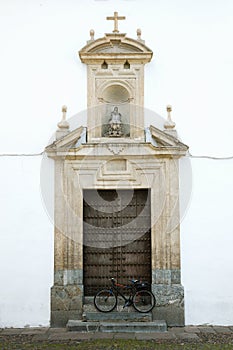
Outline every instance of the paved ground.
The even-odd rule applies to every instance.
[[[18,340],[22,339],[25,341],[37,342],[44,341],[52,342],[69,341],[79,341],[98,339],[125,339],[148,340],[152,340],[167,343],[179,343],[183,342],[202,343],[210,343],[214,344],[219,343],[233,344],[233,326],[224,327],[220,326],[188,326],[184,327],[179,327],[169,328],[167,332],[159,333],[112,333],[88,332],[84,333],[76,332],[70,332],[63,328],[20,328],[22,329],[10,328],[0,329],[0,343],[9,339],[14,338],[14,340]]]

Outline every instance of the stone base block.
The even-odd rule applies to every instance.
[[[185,324],[184,313],[184,309],[181,308],[173,305],[166,305],[168,306],[155,307],[153,311],[153,318],[154,320],[159,319],[164,319],[169,327],[183,327]]]
[[[167,323],[168,326],[185,326],[184,311],[184,289],[182,285],[172,285],[152,284],[152,290],[156,298],[156,306],[153,310],[153,320],[160,319],[164,319]]]
[[[70,311],[51,311],[51,317],[50,324],[51,322],[51,327],[62,327],[62,328],[66,327],[67,324],[70,319],[81,320],[82,316],[80,312],[78,311],[72,310],[68,310]]]
[[[83,285],[65,285],[67,286],[54,285],[51,289],[51,327],[65,327],[69,319],[81,319],[83,310]]]

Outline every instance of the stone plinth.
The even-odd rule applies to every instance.
[[[156,306],[153,310],[153,319],[165,319],[168,326],[184,326],[185,322],[184,317],[184,289],[182,285],[178,284],[169,285],[163,284],[152,284],[152,290],[156,298]]]
[[[51,326],[56,327],[64,327],[67,323],[69,319],[81,319],[82,313],[83,287],[76,285],[70,285],[62,286],[54,285],[51,289]]]

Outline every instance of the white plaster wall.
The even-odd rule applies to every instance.
[[[231,107],[233,84],[233,50],[230,44],[233,31],[233,4],[231,0],[217,1],[165,0],[161,1],[147,0],[143,2],[139,0],[67,0],[36,0],[32,1],[16,0],[3,0],[0,4],[0,38],[1,44],[0,67],[1,125],[0,132],[0,153],[37,153],[42,151],[54,131],[61,116],[61,105],[67,104],[70,117],[86,108],[86,69],[77,57],[77,52],[89,38],[89,29],[94,28],[96,38],[113,29],[113,23],[104,19],[116,10],[128,19],[119,23],[119,29],[135,39],[138,26],[142,29],[142,37],[154,52],[153,61],[145,68],[145,106],[165,117],[166,104],[172,104],[174,108],[173,117],[183,141],[190,145],[190,153],[218,156],[233,155],[232,134],[233,119]],[[0,203],[1,207],[0,238],[0,327],[49,325],[49,291],[53,281],[53,228],[42,204],[40,192],[40,171],[41,157],[0,157]],[[223,161],[200,159],[192,159],[193,187],[191,203],[182,224],[182,279],[186,294],[186,324],[233,324],[233,284],[231,269],[233,262],[232,246],[233,226],[232,222],[233,160]],[[77,126],[82,122],[77,120]]]
[[[48,324],[49,316],[49,307],[50,287],[52,283],[53,251],[53,227],[47,216],[41,201],[40,184],[40,169],[41,157],[12,157],[10,158],[0,158],[1,175],[0,192],[1,213],[0,230],[0,274],[1,278],[0,299],[0,327],[22,327],[26,325],[35,326]]]
[[[232,182],[233,174],[233,161],[192,160],[193,180],[193,192],[190,206],[181,227],[182,259],[182,281],[185,288],[186,312],[186,324],[208,324],[229,325],[233,325],[233,284],[232,277],[233,256],[232,252],[233,240],[232,206],[233,190]]]

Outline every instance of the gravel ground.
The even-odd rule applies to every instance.
[[[150,339],[150,335],[153,338],[153,334],[141,334],[141,341],[139,335],[125,334],[115,334],[113,339],[107,339],[113,337],[113,335],[104,333],[92,334],[87,334],[83,333],[75,334],[77,332],[61,333],[66,335],[67,339],[63,336],[57,330],[57,336],[54,336],[54,339],[49,339],[49,331],[29,334],[0,334],[0,350],[24,350],[28,349],[33,350],[48,349],[67,350],[71,350],[75,349],[80,350],[105,350],[130,350],[134,349],[147,350],[155,349],[160,350],[179,349],[190,350],[200,349],[207,350],[233,350],[233,330],[226,329],[225,333],[223,328],[218,332],[214,331],[213,328],[207,328],[202,330],[194,328],[184,332],[174,329],[168,331],[170,332],[164,333],[169,337],[162,339],[159,334],[158,337],[154,339]],[[68,340],[70,333],[73,339],[69,339]],[[130,339],[133,335],[137,339]],[[61,335],[61,339],[56,339],[60,335]],[[116,339],[121,337],[127,339]]]

